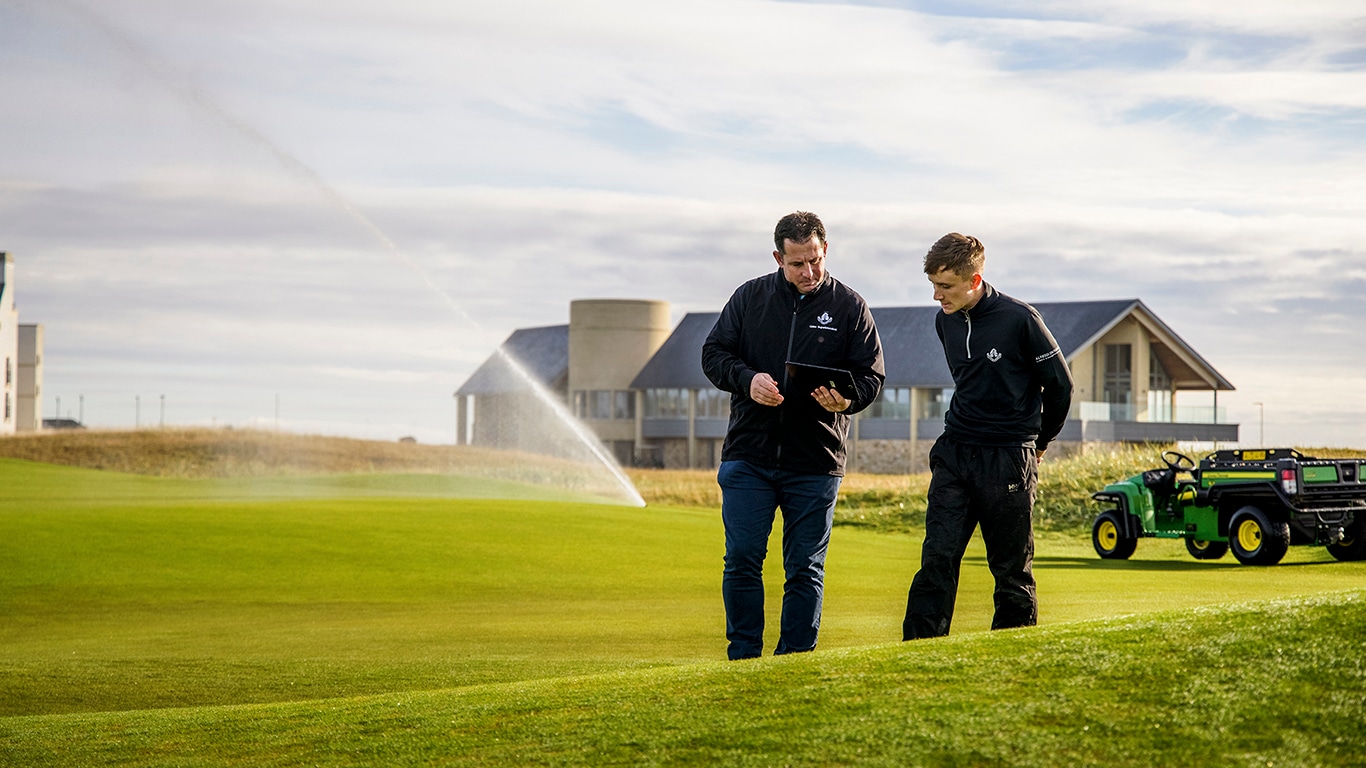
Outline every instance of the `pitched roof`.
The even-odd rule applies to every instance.
[[[896,351],[886,355],[887,386],[953,387],[953,383],[934,329],[934,314],[940,310],[936,307],[891,307],[871,309],[884,349]],[[630,385],[636,389],[665,388],[708,388],[712,386],[701,368],[701,347],[719,316],[719,312],[688,313]]]
[[[1163,361],[1169,369],[1178,368],[1221,390],[1233,387],[1137,299],[1034,303],[1069,361],[1133,312],[1175,352],[1176,362]],[[886,353],[887,387],[950,387],[954,386],[934,326],[935,315],[941,311],[937,306],[916,307],[871,308]],[[711,386],[701,369],[700,349],[720,313],[689,313],[632,382],[632,388],[705,388]]]
[[[694,312],[686,315],[631,383],[633,389],[673,388],[704,389],[713,387],[701,368],[701,347],[716,322],[720,312]]]
[[[1228,391],[1234,387],[1138,299],[1034,303],[1068,360],[1089,348],[1112,328],[1131,314],[1158,340],[1153,348],[1179,388],[1215,388]],[[948,388],[954,386],[933,325],[938,306],[872,308],[873,315],[886,353],[887,387]],[[701,369],[701,348],[720,312],[695,312],[687,314],[630,384],[633,389],[675,388],[704,389],[712,386]],[[531,375],[555,388],[562,388],[568,373],[568,325],[560,325],[516,330],[499,348],[520,360]],[[526,386],[497,353],[477,369],[455,394],[486,394],[522,390]]]
[[[457,391],[455,395],[478,395],[524,391],[530,387],[505,358],[505,355],[512,357],[533,377],[554,389],[560,388],[567,379],[568,369],[568,324],[515,330],[500,346],[498,352],[490,356],[466,381]]]

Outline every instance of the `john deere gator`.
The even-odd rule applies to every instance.
[[[1135,552],[1138,538],[1184,538],[1189,553],[1198,560],[1221,559],[1230,548],[1240,564],[1271,565],[1280,562],[1291,545],[1324,546],[1333,557],[1344,562],[1366,559],[1366,459],[1315,458],[1289,448],[1215,451],[1198,462],[1174,450],[1162,453],[1163,466],[1108,485],[1092,496],[1107,507],[1096,516],[1092,528],[1093,547],[1102,559],[1127,559]]]

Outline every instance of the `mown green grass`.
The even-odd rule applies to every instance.
[[[715,511],[506,500],[372,497],[256,497],[254,486],[122,475],[0,460],[0,715],[14,715],[285,701],[441,688],[705,661],[724,657],[724,623],[719,594],[723,534]],[[1112,615],[1350,588],[1362,584],[1366,564],[1336,564],[1320,549],[1294,548],[1282,567],[1266,569],[1190,560],[1178,541],[1144,540],[1132,562],[1100,561],[1083,537],[1047,533],[1039,539],[1036,570],[1044,625]],[[846,648],[898,640],[906,589],[917,567],[920,536],[837,529],[830,554],[821,648]],[[980,544],[973,542],[964,565],[954,632],[982,631],[991,623],[991,580]],[[782,574],[775,554],[768,567],[769,627],[776,627]],[[403,484],[402,477],[366,476],[382,486]]]
[[[733,663],[720,663],[315,702],[0,719],[0,758],[10,765],[390,765],[711,765],[1312,766],[1357,766],[1366,750],[1366,667],[1361,658],[1361,638],[1366,635],[1366,590],[1301,598],[1119,618]]]

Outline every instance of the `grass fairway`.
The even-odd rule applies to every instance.
[[[865,765],[1356,766],[1366,749],[1366,669],[1361,660],[1361,639],[1366,633],[1366,592],[1356,592],[945,638],[735,663],[717,663],[436,691],[298,703],[0,719],[0,758],[10,765],[524,765]]]
[[[821,653],[726,665],[720,599],[721,527],[715,510],[551,502],[513,486],[490,489],[484,480],[383,475],[265,481],[141,477],[0,459],[0,764],[187,764],[238,760],[262,764],[707,762],[745,763],[940,762],[947,764],[1063,764],[1128,754],[1099,742],[1077,753],[1056,751],[1074,721],[1123,734],[1134,724],[1121,706],[1153,687],[1138,719],[1171,727],[1207,751],[1222,743],[1191,718],[1201,707],[1224,707],[1221,724],[1256,756],[1294,748],[1281,725],[1247,721],[1251,692],[1325,714],[1314,727],[1337,738],[1343,712],[1356,720],[1346,744],[1361,747],[1361,595],[1366,563],[1337,563],[1320,549],[1293,548],[1284,565],[1265,568],[1192,561],[1178,541],[1144,540],[1130,562],[1100,561],[1082,536],[1041,535],[1036,568],[1042,605],[1040,629],[990,634],[991,586],[979,543],[968,551],[953,636],[941,641],[885,646],[899,637],[906,587],[917,566],[920,535],[836,528],[829,563]],[[1274,653],[1259,623],[1309,635],[1276,642],[1309,646],[1286,659]],[[1165,726],[1124,742],[1148,757],[1167,739]],[[1297,600],[1236,610],[1191,611],[1194,607],[1289,597]],[[776,560],[769,566],[770,627],[776,626],[780,574]],[[1059,742],[1048,761],[1026,753],[1032,737]],[[1339,702],[1335,680],[1356,686],[1355,709]],[[463,491],[524,496],[520,499],[442,498]],[[1312,651],[1323,644],[1354,643],[1350,655]],[[1272,724],[1277,746],[1258,746]],[[1091,698],[1107,713],[1088,721]],[[997,686],[993,668],[1014,683]]]

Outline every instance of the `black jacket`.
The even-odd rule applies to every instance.
[[[951,314],[937,313],[935,324],[956,388],[945,418],[945,435],[968,444],[1046,448],[1063,428],[1070,406],[1073,382],[1064,357],[1038,312],[1032,306],[996,291],[990,284],[984,284],[984,294],[974,307]]]
[[[815,290],[803,297],[779,270],[744,283],[732,294],[702,348],[702,367],[709,380],[718,388],[731,393],[731,412],[721,460],[740,460],[806,474],[844,475],[849,416],[867,407],[878,397],[885,375],[881,343],[869,309],[861,296],[829,275]],[[850,408],[839,414],[827,412],[806,392],[789,391],[784,362],[790,361],[851,370],[858,392],[839,394],[853,401]],[[777,407],[758,405],[749,396],[751,381],[759,371],[771,375],[785,400]]]

